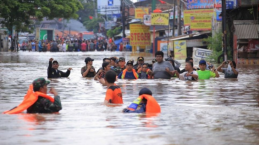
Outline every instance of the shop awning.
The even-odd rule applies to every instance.
[[[254,23],[254,21],[243,21],[237,20],[239,21],[234,21],[235,30],[235,34],[237,37],[237,39],[259,39],[259,25],[258,23]]]

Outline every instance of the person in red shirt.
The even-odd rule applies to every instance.
[[[120,43],[119,51],[123,51],[123,43]]]
[[[81,45],[81,51],[86,51],[86,48],[87,46],[84,40],[83,43]]]
[[[123,104],[123,102],[121,90],[119,86],[118,86],[114,83],[116,80],[116,73],[113,71],[108,71],[107,73],[106,71],[105,78],[105,83],[108,89],[107,88],[106,96],[104,102],[104,104],[108,105],[109,103],[118,104]]]

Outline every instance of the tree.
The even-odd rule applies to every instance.
[[[91,20],[85,21],[84,24],[85,25],[87,30],[92,31],[94,31],[94,33],[97,33],[99,29],[99,22],[104,22],[104,20],[100,18],[94,18]]]
[[[17,32],[24,31],[30,31],[30,24],[32,23],[31,18],[35,18],[41,21],[44,17],[48,17],[49,19],[58,18],[63,18],[67,19],[72,18],[77,18],[78,16],[76,12],[80,9],[83,8],[82,4],[77,0],[0,0],[1,5],[0,6],[0,17],[5,19],[0,23],[4,26],[10,31],[12,32],[13,27]]]
[[[117,28],[108,30],[106,35],[111,38],[117,35],[121,32],[121,27],[115,27]]]

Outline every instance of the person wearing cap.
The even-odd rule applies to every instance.
[[[199,65],[200,70],[196,71],[198,72],[198,79],[201,80],[206,80],[211,78],[212,76],[212,78],[219,77],[219,75],[217,71],[214,67],[214,66],[210,69],[212,70],[206,70],[206,61],[204,60],[200,60]]]
[[[157,62],[153,64],[153,66],[152,70],[154,79],[171,79],[171,77],[175,75],[176,71],[173,67],[171,63],[167,61],[163,61],[164,53],[162,51],[158,51],[155,53],[155,57]]]
[[[127,62],[126,70],[125,68],[118,76],[119,79],[138,79],[139,78],[138,74],[133,67],[133,61],[131,60]]]
[[[125,69],[126,69],[125,64],[125,58],[124,57],[120,57],[119,59],[118,66],[112,69],[116,72],[117,76],[118,75]]]
[[[181,80],[182,80],[197,81],[198,79],[198,74],[197,72],[193,70],[193,63],[191,62],[186,62],[185,69],[186,71],[183,73],[179,75],[179,72],[176,72],[176,76]]]
[[[95,68],[92,66],[94,59],[93,59],[89,57],[88,56],[85,60],[86,66],[82,67],[81,69],[81,73],[83,77],[94,77],[96,74]]]
[[[140,69],[144,63],[144,57],[138,57],[137,60],[137,64],[136,64],[133,66],[136,71],[138,71],[138,69]]]
[[[152,95],[152,91],[147,88],[142,88],[139,93],[139,97],[132,102],[127,108],[123,109],[122,113],[160,113],[161,111],[160,105],[158,103]]]
[[[70,74],[70,70],[71,72],[72,68],[68,68],[66,72],[67,73],[61,72],[63,71],[58,70],[59,64],[57,60],[54,60],[53,62],[53,58],[51,58],[49,59],[48,74],[48,78],[53,78],[68,77]]]
[[[15,107],[12,109],[4,112],[4,114],[16,114],[21,113],[26,110],[27,110],[27,113],[52,113],[59,112],[62,108],[60,97],[57,92],[54,88],[51,88],[49,92],[54,95],[54,98],[50,96],[47,95],[47,86],[50,82],[45,80],[44,78],[39,78],[35,80],[34,80],[32,84],[30,86],[28,90],[26,96],[25,94],[24,99],[22,103],[16,107]]]

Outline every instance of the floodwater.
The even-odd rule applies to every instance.
[[[70,67],[74,68],[69,78],[57,79],[52,79],[49,87],[55,87],[58,91],[62,101],[63,108],[59,114],[28,114],[8,115],[0,114],[0,144],[5,145],[50,144],[61,145],[80,144],[143,144],[202,145],[259,145],[259,110],[258,106],[259,92],[259,67],[238,67],[239,73],[238,79],[224,79],[222,74],[220,78],[196,82],[191,82],[181,81],[177,79],[167,80],[138,80],[134,81],[124,80],[120,80],[116,83],[122,88],[124,103],[122,106],[110,107],[103,105],[106,89],[99,83],[91,79],[82,78],[80,70],[84,63],[84,58],[89,56],[95,59],[94,64],[96,69],[101,68],[102,58],[113,56],[125,56],[126,60],[131,59],[136,60],[137,56],[144,54],[137,54],[114,52],[96,52],[84,53],[80,52],[68,53],[56,53],[20,52],[16,53],[0,53],[0,112],[10,109],[21,102],[30,84],[35,79],[39,77],[47,77],[48,58],[52,57],[60,62],[60,70],[65,70]],[[143,114],[122,114],[122,109],[126,107],[138,96],[138,92],[143,87],[148,87],[153,91],[153,95],[157,100],[161,106],[162,112],[157,116],[150,117]],[[153,56],[145,56],[146,62],[151,62]]]

